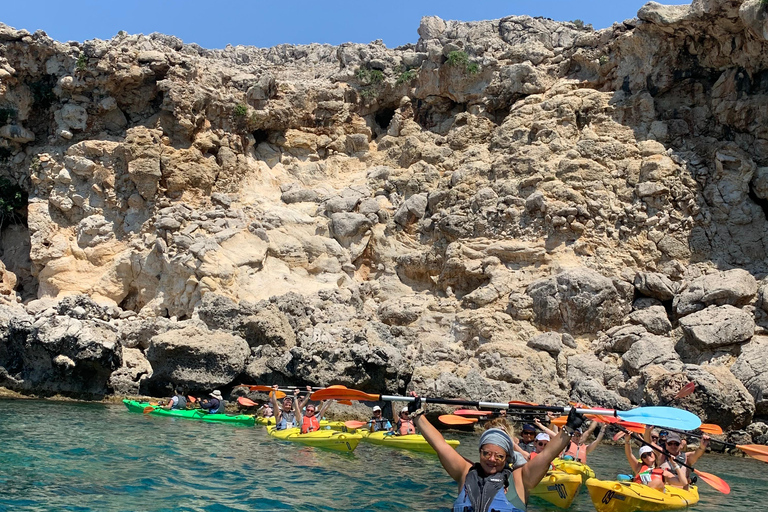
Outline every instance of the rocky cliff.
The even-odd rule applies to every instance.
[[[0,25],[0,157],[2,232],[0,245],[0,385],[24,393],[98,397],[110,394],[164,394],[176,383],[200,390],[242,383],[343,384],[367,390],[481,398],[563,402],[568,399],[614,407],[665,402],[690,380],[699,386],[685,404],[708,421],[739,429],[768,414],[768,316],[768,109],[768,16],[760,0],[695,0],[691,6],[644,5],[636,18],[597,32],[573,24],[523,16],[469,23],[423,18],[417,43],[389,50],[382,43],[234,48],[212,51],[163,35],[119,35],[109,41],[63,42]],[[764,437],[766,425],[755,423],[749,432]]]

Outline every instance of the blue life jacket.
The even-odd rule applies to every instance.
[[[514,485],[510,486],[512,471],[509,467],[505,467],[501,472],[484,477],[480,476],[481,468],[479,464],[474,464],[466,476],[464,486],[453,506],[453,512],[526,512],[526,505],[517,494]]]
[[[281,420],[276,425],[276,430],[283,430],[288,428],[292,428],[296,426],[295,417],[295,413],[293,412],[288,413],[283,411],[281,414]]]

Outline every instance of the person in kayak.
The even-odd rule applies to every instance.
[[[384,431],[388,431],[392,430],[392,425],[388,418],[383,416],[381,407],[377,405],[373,407],[372,412],[373,416],[372,417],[367,424],[370,432]]]
[[[269,418],[273,416],[274,414],[272,406],[268,403],[264,403],[257,411],[257,415],[260,417]]]
[[[283,399],[281,406],[278,406],[276,396],[278,389],[278,385],[273,385],[273,390],[270,394],[270,398],[274,412],[276,425],[276,430],[283,430],[289,428],[293,428],[297,425],[294,404],[297,406],[298,397],[297,396],[299,392],[298,388],[294,390],[294,398],[287,396]]]
[[[573,431],[583,423],[583,417],[577,413],[575,408],[570,411],[566,425],[561,432],[537,457],[516,469],[510,464],[514,455],[514,443],[508,433],[501,429],[486,430],[480,438],[479,449],[480,462],[473,464],[451,448],[440,433],[425,417],[420,398],[416,396],[409,406],[409,415],[424,437],[437,454],[444,469],[459,485],[459,495],[453,506],[453,512],[487,512],[491,510],[501,512],[524,512],[530,491],[537,485],[546,474],[550,463],[566,446]]]
[[[405,407],[401,410],[395,429],[395,433],[398,435],[407,435],[416,433],[415,423],[414,422],[409,415],[409,407]]]
[[[681,463],[693,466],[705,452],[710,443],[710,436],[704,434],[697,449],[692,452],[686,452],[682,451],[683,441],[678,433],[672,432],[667,435],[665,446],[666,449],[672,457],[669,457],[664,454],[660,454],[660,467],[671,471],[672,467],[669,461],[673,460],[677,463]],[[672,484],[678,487],[688,490],[690,484],[695,482],[695,475],[691,475],[688,468],[682,467],[685,478],[682,480],[683,484]]]
[[[319,411],[314,404],[307,404],[303,412],[299,407],[295,411],[297,424],[301,426],[301,433],[304,434],[311,432],[317,431],[321,428],[319,423],[325,411],[333,401],[332,400],[322,401]]]
[[[596,429],[598,422],[593,421],[582,435],[581,429],[576,430],[571,441],[561,457],[565,460],[575,460],[584,464],[587,462],[587,455],[595,449],[603,438],[605,430],[605,425],[601,426],[600,430],[594,441],[589,444],[583,443],[581,439],[588,439],[591,433]]]
[[[517,444],[518,451],[526,460],[530,460],[530,454],[535,452],[535,442],[536,430],[534,426],[530,424],[523,424],[520,439]]]
[[[682,466],[673,463],[671,467],[674,467],[674,473],[666,469],[656,466],[657,461],[655,451],[651,446],[645,445],[641,446],[639,453],[640,461],[633,455],[631,447],[631,436],[627,435],[625,438],[625,454],[634,474],[634,481],[648,486],[654,489],[664,492],[664,488],[665,484],[680,486],[680,483],[686,481],[684,473],[682,471]]]
[[[163,408],[167,410],[182,410],[186,409],[187,404],[187,400],[184,395],[183,390],[181,386],[177,386],[175,389],[175,395],[171,397]]]
[[[202,399],[200,403],[201,409],[205,410],[208,414],[223,414],[225,411],[225,402],[221,393],[219,390],[214,390],[209,396],[211,397],[207,399]]]

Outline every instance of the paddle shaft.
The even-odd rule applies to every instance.
[[[675,463],[687,468],[695,472],[695,468],[685,463],[679,461],[668,451],[664,448],[662,448],[647,442],[642,437],[635,433],[622,428],[623,431],[634,439],[641,442],[644,445],[650,446],[653,449],[667,456],[667,458],[675,461]]]
[[[421,397],[422,403],[432,403],[448,405],[467,406],[474,406],[479,408],[498,409],[520,410],[527,411],[548,411],[564,413],[569,413],[572,407],[533,405],[523,405],[504,403],[485,402],[454,399],[432,398]],[[578,407],[575,411],[581,414],[587,414],[618,417],[619,411],[612,410],[579,409]],[[383,395],[379,395],[379,400],[386,401],[396,401],[411,402],[415,401],[415,397],[410,397]]]

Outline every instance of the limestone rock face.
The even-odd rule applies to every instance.
[[[119,35],[112,39],[62,43],[0,24],[0,146],[3,211],[0,217],[0,307],[0,371],[2,385],[20,392],[95,397],[111,393],[168,393],[176,383],[202,393],[218,386],[226,395],[237,383],[344,384],[374,392],[438,394],[496,401],[515,399],[559,403],[572,399],[615,407],[667,401],[689,376],[702,383],[699,412],[738,429],[755,414],[766,420],[759,353],[768,318],[768,266],[768,113],[761,78],[768,65],[765,10],[758,0],[698,0],[684,6],[644,5],[635,19],[601,30],[522,15],[469,23],[424,17],[415,43],[390,50],[381,43],[204,49],[167,35]]]

